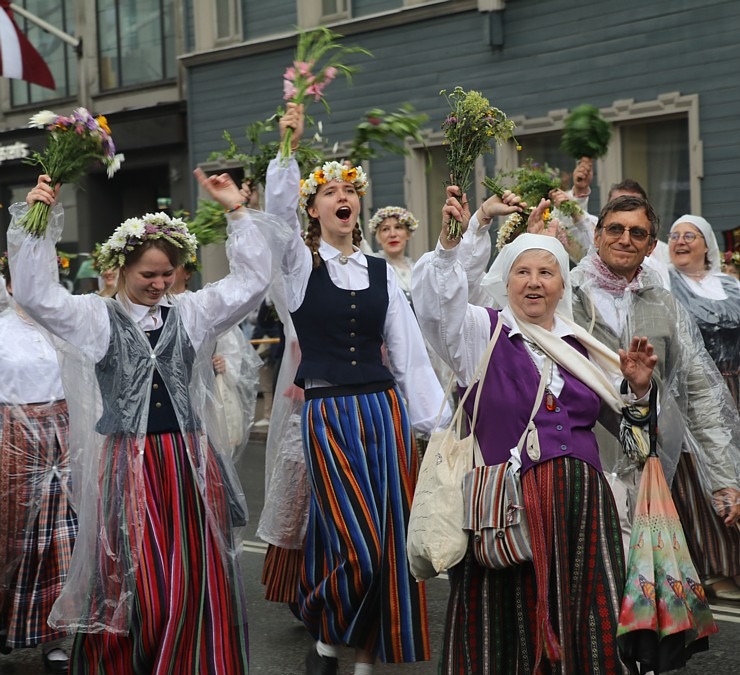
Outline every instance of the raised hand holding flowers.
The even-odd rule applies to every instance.
[[[350,79],[357,68],[343,64],[341,60],[349,54],[360,53],[370,56],[370,52],[360,47],[345,47],[338,42],[339,34],[323,27],[312,31],[300,33],[293,64],[286,69],[283,78],[283,99],[294,104],[303,104],[307,107],[313,97],[314,102],[322,102],[328,112],[329,107],[324,96],[324,88],[340,74]],[[284,137],[281,147],[281,154],[284,159],[290,158],[292,151],[292,134],[290,130]]]
[[[498,145],[513,137],[514,123],[499,109],[491,106],[488,100],[478,92],[473,90],[466,92],[461,87],[457,87],[448,95],[445,89],[439,93],[445,96],[452,110],[442,124],[447,144],[447,159],[451,184],[458,186],[463,194],[469,192],[472,183],[471,176],[477,158],[484,153],[492,152],[491,141],[495,140]],[[450,222],[449,237],[456,238],[461,236],[460,222],[453,216]]]
[[[99,162],[107,167],[108,177],[112,177],[119,168],[124,158],[122,154],[117,154],[105,116],[94,117],[84,108],[76,108],[70,117],[65,117],[46,110],[40,112],[30,117],[29,127],[44,128],[49,132],[44,153],[34,152],[26,162],[41,167],[50,184],[54,186],[77,182],[86,172],[92,163]],[[45,234],[52,202],[39,199],[32,205],[22,222],[24,229],[34,236],[40,237]]]

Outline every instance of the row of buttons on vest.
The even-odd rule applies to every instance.
[[[562,431],[563,429],[563,425],[559,424],[554,428],[558,431]],[[566,451],[567,449],[567,445],[563,444],[561,444],[560,449],[562,451]],[[560,407],[556,407],[553,412],[558,413],[561,411]]]
[[[159,389],[159,385],[157,383],[153,383],[151,388],[155,391]],[[153,405],[157,408],[161,408],[163,403],[158,401]],[[156,354],[152,353],[150,358],[156,358]],[[145,332],[147,338],[150,337],[150,332]]]
[[[350,304],[350,309],[354,310],[358,309],[355,303]],[[353,346],[349,348],[351,353],[356,352],[356,348]],[[356,297],[356,292],[351,290],[350,295],[352,297]],[[356,319],[351,317],[350,322],[352,324],[356,324]],[[352,338],[356,338],[356,333],[351,331],[350,336]],[[357,361],[352,359],[351,364],[353,366],[357,366]]]

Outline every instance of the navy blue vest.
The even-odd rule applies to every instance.
[[[360,291],[339,289],[332,281],[324,261],[311,273],[303,302],[297,310],[291,313],[300,345],[302,357],[295,381],[298,386],[303,387],[306,379],[322,379],[334,385],[354,385],[392,381],[394,377],[383,364],[381,355],[382,333],[388,308],[387,267],[385,260],[367,255],[369,287]]]

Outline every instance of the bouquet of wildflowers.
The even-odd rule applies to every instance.
[[[283,78],[284,101],[307,105],[311,101],[322,102],[328,113],[329,107],[324,96],[324,88],[341,73],[349,79],[357,69],[341,62],[349,54],[360,53],[370,56],[370,52],[360,47],[345,47],[336,41],[341,35],[326,28],[320,28],[310,32],[303,32],[299,35],[295,58],[292,65],[286,68]],[[291,155],[292,130],[288,129],[281,148],[282,157],[287,160]]]
[[[547,199],[551,190],[559,188],[561,184],[560,171],[546,164],[540,165],[529,160],[525,164],[514,171],[501,173],[494,179],[485,177],[483,184],[489,191],[501,198],[507,189],[521,197],[526,206],[523,211],[510,214],[498,229],[496,247],[499,251],[519,235],[527,231],[528,219],[531,212],[543,198]],[[572,257],[579,260],[584,254],[577,242],[564,227],[558,227],[556,235]],[[564,215],[571,217],[584,213],[574,201],[566,200],[557,209]],[[543,215],[546,228],[552,219],[552,211],[548,208]],[[514,179],[514,184],[507,188],[503,183],[506,178]]]
[[[39,112],[30,118],[29,127],[44,128],[49,132],[46,149],[42,153],[34,152],[26,163],[40,166],[45,174],[51,178],[51,185],[74,183],[84,175],[91,163],[97,161],[105,164],[109,178],[118,170],[124,158],[122,154],[117,154],[105,116],[94,117],[83,107],[75,109],[70,117],[65,117],[46,110]],[[22,222],[24,229],[35,236],[40,237],[45,234],[51,206],[38,201],[29,210]]]
[[[471,175],[478,157],[487,152],[492,152],[491,141],[501,144],[512,137],[515,125],[500,109],[491,106],[488,100],[479,92],[472,90],[467,92],[458,86],[448,95],[445,89],[439,93],[446,97],[452,110],[442,124],[447,146],[447,158],[452,184],[457,185],[463,194],[469,191],[471,184]],[[449,234],[452,239],[460,236],[460,224],[453,219],[450,224]]]

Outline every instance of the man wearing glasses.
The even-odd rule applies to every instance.
[[[658,357],[655,374],[660,381],[659,452],[669,485],[679,461],[688,461],[682,452],[691,451],[707,498],[714,498],[728,527],[736,527],[740,516],[737,445],[740,429],[737,414],[731,420],[720,412],[727,409],[727,388],[717,385],[721,378],[704,346],[698,329],[686,311],[662,285],[656,274],[642,265],[657,243],[658,218],[648,200],[637,196],[621,196],[607,203],[600,213],[594,236],[594,248],[571,273],[574,320],[615,351],[629,343],[626,336],[647,336]],[[627,458],[617,439],[603,428],[596,428],[602,466],[612,486],[621,519],[625,552],[629,552],[629,537],[641,470]]]

